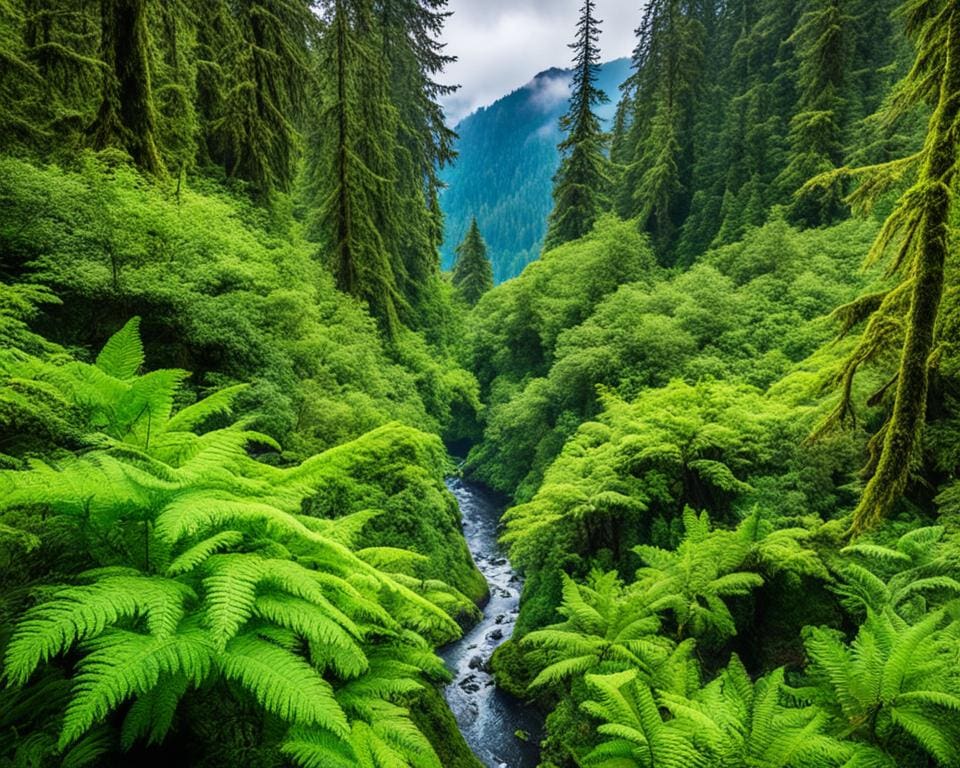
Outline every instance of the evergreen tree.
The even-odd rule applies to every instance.
[[[479,229],[476,218],[474,218],[464,240],[456,249],[458,257],[453,274],[453,282],[469,305],[474,306],[484,294],[493,287],[493,276],[491,263],[487,257],[487,248]]]
[[[403,209],[397,214],[404,225],[398,233],[397,247],[402,265],[400,289],[414,312],[409,321],[417,323],[416,309],[426,301],[439,270],[438,248],[442,240],[442,217],[439,206],[440,181],[437,172],[456,157],[452,146],[456,135],[446,124],[440,99],[457,89],[435,82],[445,67],[457,59],[444,53],[444,44],[437,42],[449,12],[444,10],[448,0],[383,0],[374,6],[382,36],[383,56],[389,71],[389,97],[397,112],[398,127],[396,144],[397,198]]]
[[[148,0],[100,0],[101,37],[100,42],[100,55],[104,65],[103,71],[100,107],[92,132],[93,145],[99,149],[114,146],[127,151],[138,166],[150,173],[159,174],[165,171],[158,145],[156,109],[151,79],[151,41],[148,26]]]
[[[607,188],[609,180],[604,153],[605,137],[593,108],[608,101],[607,95],[595,85],[600,63],[599,39],[601,22],[595,17],[595,0],[584,0],[577,28],[577,40],[569,46],[575,51],[571,101],[569,111],[561,120],[561,128],[568,133],[559,146],[563,159],[554,180],[553,198],[554,208],[550,216],[544,249],[548,250],[564,243],[584,236],[591,230],[599,215],[607,207]]]
[[[27,58],[33,63],[42,81],[42,86],[37,92],[40,102],[31,106],[44,114],[45,130],[60,141],[76,146],[79,138],[91,122],[102,69],[98,51],[99,33],[95,5],[78,0],[31,0],[23,3],[24,15],[23,39]]]
[[[639,217],[643,226],[651,232],[662,257],[672,248],[677,230],[689,210],[693,118],[702,75],[706,35],[704,20],[714,13],[713,3],[702,4],[681,0],[653,0],[647,7],[638,35],[638,42],[633,55],[634,75],[625,96],[633,99],[630,127],[622,154],[626,161],[616,207],[624,217]]]
[[[196,20],[190,5],[184,0],[168,0],[155,9],[154,22],[162,55],[157,58],[155,67],[156,95],[159,140],[167,165],[179,174],[194,164],[197,153],[198,124],[196,114]]]
[[[326,27],[321,43],[317,65],[321,110],[310,139],[307,175],[308,192],[315,210],[312,228],[329,257],[338,288],[365,301],[390,334],[395,331],[404,300],[398,289],[403,267],[399,261],[396,234],[402,223],[396,220],[399,213],[396,160],[397,112],[390,101],[388,76],[381,52],[383,43],[376,32],[371,0],[328,0]]]
[[[807,0],[800,22],[791,39],[796,46],[798,62],[796,72],[798,98],[797,107],[790,124],[790,159],[778,181],[787,193],[796,195],[789,211],[793,219],[810,227],[831,222],[844,213],[843,190],[839,183],[828,189],[820,186],[815,192],[801,189],[807,180],[841,166],[843,158],[843,133],[846,115],[846,74],[852,67],[850,26],[853,20],[846,7],[848,0]]]
[[[260,199],[268,199],[275,191],[289,191],[297,170],[299,135],[298,128],[304,113],[310,70],[308,50],[316,30],[317,20],[309,0],[241,0],[228,6],[232,12],[225,39],[206,38],[202,41],[206,50],[220,48],[219,65],[224,72],[223,107],[211,126],[217,158],[229,175],[250,182]],[[211,10],[214,18],[222,17],[223,11],[216,3]]]

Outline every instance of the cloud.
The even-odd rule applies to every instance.
[[[571,80],[569,76],[548,76],[531,80],[524,88],[533,92],[529,102],[543,113],[550,112],[557,106],[567,100],[570,94]]]
[[[568,67],[573,53],[568,47],[573,38],[582,0],[450,0],[448,8],[454,12],[447,22],[443,38],[449,54],[460,59],[445,72],[444,81],[462,85],[461,90],[446,98],[445,105],[449,121],[454,124],[471,112],[528,83],[534,75],[552,67]],[[598,12],[603,21],[600,44],[604,61],[629,55],[635,42],[633,30],[639,25],[643,0],[597,0]]]

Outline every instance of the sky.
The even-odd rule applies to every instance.
[[[448,121],[453,125],[478,107],[487,105],[527,83],[538,73],[552,67],[570,67],[572,52],[567,46],[573,39],[582,0],[449,0],[448,9],[454,13],[447,21],[443,39],[447,44],[446,52],[460,59],[448,68],[443,82],[462,85],[461,89],[445,100]],[[643,0],[597,0],[598,15],[603,20],[600,43],[603,61],[629,55],[634,45],[634,30],[639,24]]]

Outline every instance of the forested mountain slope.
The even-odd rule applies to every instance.
[[[468,116],[457,125],[458,138],[454,145],[459,157],[440,176],[447,186],[439,198],[446,222],[446,238],[441,249],[444,268],[451,269],[455,258],[454,249],[467,233],[474,216],[487,243],[495,279],[498,283],[518,275],[527,264],[539,257],[545,235],[552,179],[559,165],[557,146],[560,136],[559,119],[569,105],[570,70],[555,68],[538,74],[525,86]],[[604,64],[599,73],[599,82],[612,101],[600,114],[608,127],[613,119],[619,87],[629,76],[629,59],[619,59]]]

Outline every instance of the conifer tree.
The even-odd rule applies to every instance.
[[[493,287],[492,265],[487,257],[487,247],[480,232],[476,218],[474,217],[465,239],[456,249],[458,257],[453,274],[453,283],[470,306],[475,305],[485,293]]]
[[[304,113],[310,70],[308,50],[316,32],[317,19],[308,0],[243,0],[227,5],[232,13],[225,40],[203,39],[205,47],[220,47],[219,65],[224,73],[223,108],[211,126],[218,160],[229,175],[250,182],[260,199],[269,199],[274,192],[290,190],[297,168],[299,137],[298,127]],[[223,11],[215,6],[212,10],[213,18],[222,17]]]
[[[20,34],[23,23],[23,14],[17,5],[0,0],[0,136],[5,146],[12,146],[14,141],[22,142],[39,136],[40,128],[35,121],[28,119],[23,101],[25,83],[36,85],[40,80],[39,74],[27,56]]]
[[[397,261],[396,235],[400,207],[397,200],[396,139],[398,117],[388,95],[389,84],[370,0],[330,0],[326,5],[326,26],[321,42],[317,64],[321,110],[308,142],[307,190],[315,211],[311,228],[329,259],[338,288],[365,301],[390,335],[396,330],[403,299],[397,287],[403,265]]]
[[[797,28],[790,39],[796,46],[798,61],[796,72],[798,98],[796,111],[790,123],[790,159],[778,181],[787,193],[796,195],[789,211],[793,219],[810,227],[831,222],[844,213],[842,185],[837,184],[830,188],[819,187],[815,193],[801,189],[807,180],[841,166],[843,158],[843,132],[845,120],[846,73],[851,67],[851,36],[849,28],[853,19],[844,7],[849,0],[807,0]]]
[[[600,63],[599,38],[601,21],[595,17],[595,0],[584,0],[577,28],[577,40],[569,46],[575,51],[571,104],[568,112],[561,120],[561,127],[568,135],[558,146],[563,158],[554,180],[553,198],[554,207],[550,217],[544,248],[548,250],[589,233],[599,215],[607,207],[607,189],[609,180],[604,153],[605,136],[593,108],[607,102],[609,97],[595,85]]]
[[[398,200],[403,207],[399,215],[404,224],[397,244],[403,267],[403,282],[397,286],[415,311],[432,288],[431,280],[439,273],[438,248],[442,240],[442,217],[439,204],[439,191],[442,185],[437,173],[456,156],[453,149],[455,134],[446,124],[440,99],[456,90],[456,86],[443,85],[435,81],[446,66],[457,59],[444,53],[444,44],[438,41],[449,12],[445,10],[448,0],[384,0],[374,6],[382,37],[383,56],[389,71],[389,98],[397,110],[398,128],[396,146]]]
[[[712,3],[702,4],[675,0],[653,0],[648,5],[638,33],[638,42],[633,55],[634,74],[626,95],[633,100],[630,128],[622,153],[626,160],[616,208],[625,217],[638,216],[643,224],[652,234],[662,256],[672,247],[677,229],[683,222],[689,207],[692,129],[695,103],[703,67],[705,38],[704,15],[713,12]]]
[[[102,83],[100,108],[91,134],[95,148],[118,147],[128,152],[136,164],[149,173],[158,174],[165,170],[158,145],[156,110],[151,79],[151,41],[147,21],[149,0],[100,0],[101,37],[100,42],[100,55],[104,65]]]
[[[102,72],[98,49],[99,30],[94,5],[78,0],[32,0],[22,3],[24,14],[23,39],[26,57],[32,62],[42,80],[42,87],[37,91],[40,102],[30,105],[43,113],[47,131],[61,140],[75,144],[76,135],[81,134],[90,124]]]
[[[915,180],[885,222],[868,258],[873,262],[893,251],[889,273],[901,278],[891,290],[869,295],[837,311],[847,330],[865,319],[868,324],[839,378],[845,394],[824,428],[851,413],[852,383],[860,367],[886,354],[902,327],[903,337],[897,376],[874,396],[879,401],[887,391],[895,391],[890,418],[871,441],[871,460],[865,472],[870,478],[854,513],[853,533],[865,531],[887,517],[906,488],[916,461],[925,420],[931,366],[935,366],[938,346],[948,341],[937,336],[944,290],[947,255],[951,244],[951,217],[955,214],[954,193],[956,181],[960,111],[960,7],[952,0],[908,0],[901,9],[917,51],[913,69],[893,94],[890,118],[904,115],[924,101],[933,107],[923,148],[917,155],[856,171],[841,170],[813,180],[807,187],[811,192],[852,174],[863,182],[849,200],[855,207],[868,208],[878,197],[913,171]]]

